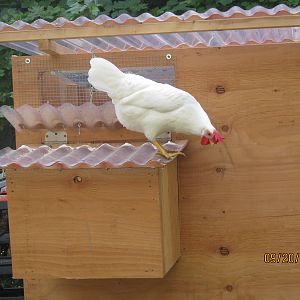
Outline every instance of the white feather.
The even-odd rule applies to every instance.
[[[204,134],[206,130],[213,131],[214,129],[206,113],[198,102],[191,94],[167,84],[161,84],[138,75],[122,73],[115,65],[102,58],[92,58],[91,63],[88,80],[96,89],[107,92],[112,99],[115,106],[116,114],[121,124],[130,130],[144,133],[148,139],[152,141],[159,135],[166,132],[173,132],[198,135],[200,136]]]

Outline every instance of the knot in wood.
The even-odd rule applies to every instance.
[[[215,90],[216,90],[216,92],[217,94],[221,94],[225,93],[225,87],[220,85],[218,85]]]
[[[229,254],[230,253],[228,248],[227,247],[223,247],[223,246],[219,248],[219,251],[222,256],[228,256]]]
[[[226,288],[225,286],[226,291],[231,292],[232,292],[233,288],[233,286],[231,285],[226,285]]]
[[[226,168],[217,167],[216,170],[217,173],[224,173],[225,169]]]
[[[227,125],[223,125],[221,128],[222,131],[224,132],[228,132],[229,130],[229,126]]]
[[[82,181],[82,177],[78,176],[75,176],[73,179],[74,183],[81,183]]]

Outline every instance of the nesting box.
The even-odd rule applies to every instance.
[[[175,160],[170,163],[160,167],[113,168],[109,169],[98,168],[52,169],[31,168],[27,169],[17,168],[7,170],[10,215],[11,243],[13,255],[13,273],[16,278],[47,278],[51,277],[70,278],[136,278],[140,277],[159,278],[164,276],[180,256],[178,213],[177,165]]]

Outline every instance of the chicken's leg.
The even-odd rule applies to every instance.
[[[155,145],[156,146],[158,150],[160,155],[164,156],[165,158],[170,159],[179,155],[181,155],[185,156],[186,155],[182,152],[176,151],[178,152],[174,151],[172,151],[165,149],[157,140],[153,140],[155,141],[152,141],[153,145]]]

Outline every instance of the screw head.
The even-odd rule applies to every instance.
[[[169,52],[167,55],[166,53],[166,58],[167,60],[171,60],[172,56]]]

